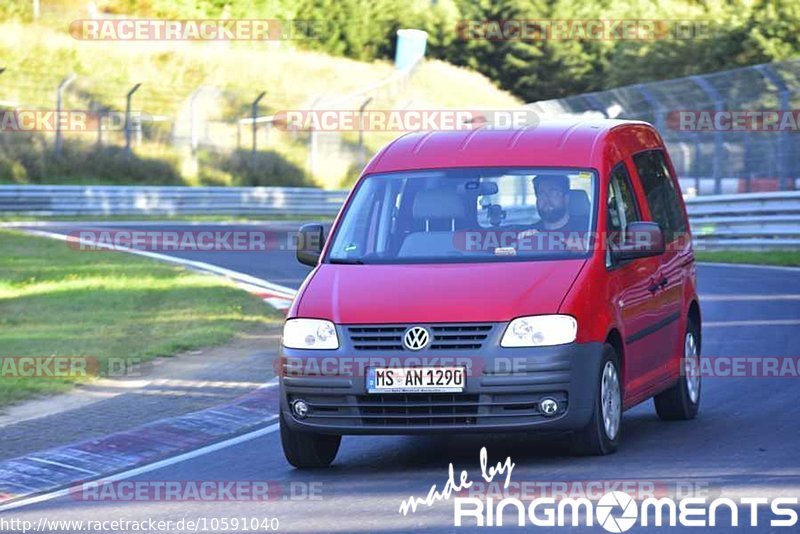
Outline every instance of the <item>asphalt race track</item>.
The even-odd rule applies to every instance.
[[[472,481],[480,481],[479,449],[486,446],[491,465],[510,456],[515,463],[511,481],[552,482],[627,481],[670,493],[689,492],[696,496],[767,497],[800,497],[800,376],[772,378],[742,376],[704,378],[700,416],[691,422],[665,423],[658,420],[651,401],[625,413],[619,453],[601,458],[570,457],[561,437],[518,435],[402,437],[345,437],[334,467],[322,471],[296,471],[282,457],[279,433],[275,432],[135,477],[139,480],[166,481],[226,480],[269,480],[277,490],[273,502],[87,502],[67,496],[11,511],[11,516],[36,522],[42,517],[64,520],[142,519],[169,520],[208,518],[278,518],[281,532],[430,532],[483,530],[453,527],[453,503],[440,501],[406,516],[397,513],[402,501],[410,496],[425,497],[433,483],[441,488],[447,479],[449,462],[453,462],[456,470],[468,469]],[[703,317],[703,355],[733,357],[797,357],[800,328],[800,270],[702,265],[698,267]],[[309,269],[296,263],[289,249],[254,253],[234,252],[174,253],[186,258],[203,261],[297,288]],[[770,528],[768,509],[752,532],[797,532],[798,528]],[[601,527],[536,528],[528,524],[526,528],[543,532],[578,531],[605,532]],[[300,225],[295,223],[264,224],[261,228],[281,233]],[[679,529],[634,526],[631,531],[698,531],[687,526]],[[721,520],[714,532],[733,532],[729,520]],[[47,230],[66,233],[76,226],[64,225]],[[255,226],[228,225],[226,229],[251,229]],[[517,517],[506,513],[507,526]],[[739,521],[747,525],[749,511]]]

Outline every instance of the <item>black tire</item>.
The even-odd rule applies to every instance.
[[[296,468],[317,468],[328,467],[334,459],[339,449],[341,441],[341,435],[327,435],[298,431],[290,428],[286,423],[282,413],[280,419],[280,429],[282,448],[287,461]]]
[[[572,436],[572,448],[574,453],[583,456],[598,456],[612,454],[617,450],[620,442],[622,411],[622,388],[619,370],[619,361],[615,348],[609,344],[605,344],[603,348],[603,355],[599,373],[597,378],[598,382],[593,414],[590,421],[585,428],[575,432]],[[619,387],[618,403],[619,409],[619,416],[615,434],[610,438],[607,432],[604,421],[602,394],[602,382],[607,363],[613,365]]]
[[[657,414],[660,419],[666,421],[672,421],[689,420],[695,418],[698,412],[701,398],[701,388],[699,360],[700,356],[700,339],[698,327],[689,319],[684,337],[683,350],[681,361],[681,372],[678,382],[671,388],[655,396],[654,403]],[[696,395],[694,400],[690,394],[690,373],[686,366],[687,358],[687,345],[689,336],[693,336],[696,349],[697,361],[697,370]]]

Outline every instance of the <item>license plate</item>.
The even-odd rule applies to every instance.
[[[466,380],[466,371],[464,367],[421,367],[399,368],[368,368],[366,385],[368,393],[446,393],[463,392]]]

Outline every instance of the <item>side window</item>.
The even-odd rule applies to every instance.
[[[679,195],[675,188],[674,181],[670,175],[664,155],[663,150],[653,150],[634,155],[633,159],[644,190],[651,213],[654,221],[660,224],[665,236],[665,241],[670,242],[678,235],[686,231],[685,223],[682,212]]]
[[[640,220],[639,212],[631,185],[629,174],[624,164],[620,163],[612,170],[610,178],[607,207],[608,215],[607,228],[609,239],[613,244],[620,244],[624,239],[624,232],[628,223]]]

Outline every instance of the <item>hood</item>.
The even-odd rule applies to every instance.
[[[295,307],[296,316],[327,319],[339,324],[419,323],[438,322],[500,322],[524,315],[556,313],[567,292],[587,260],[575,260],[415,265],[356,265],[322,264],[318,266]]]

